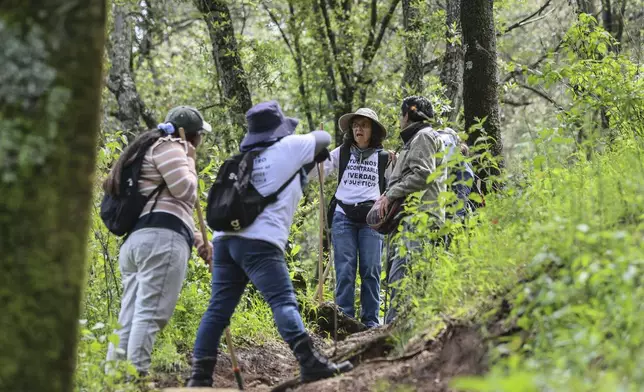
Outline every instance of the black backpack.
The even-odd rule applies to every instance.
[[[384,193],[387,187],[387,183],[384,174],[389,163],[389,152],[383,150],[378,153],[378,163],[379,185],[381,195]],[[350,147],[342,145],[339,152],[338,181],[338,187],[340,182],[350,159]],[[329,204],[327,212],[327,221],[329,229],[331,228],[334,214],[338,201],[334,194]]]
[[[216,179],[209,191],[207,200],[206,217],[208,225],[212,230],[225,232],[238,231],[251,225],[263,210],[270,204],[277,201],[278,196],[302,170],[299,170],[284,184],[275,192],[265,197],[261,195],[253,185],[251,181],[254,160],[261,151],[251,151],[228,158],[219,169]]]
[[[123,166],[120,178],[119,191],[118,195],[114,195],[107,192],[104,195],[101,203],[100,214],[102,220],[109,231],[118,236],[122,236],[130,233],[136,224],[142,211],[147,203],[155,194],[158,195],[166,183],[162,183],[147,196],[142,195],[139,191],[139,187],[138,183],[144,156],[147,151],[157,140],[152,139],[146,144],[141,146],[134,157],[128,164]]]

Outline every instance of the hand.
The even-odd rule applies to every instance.
[[[191,144],[193,143],[186,142],[187,146],[187,156],[193,159],[194,160],[196,160],[196,148]]]
[[[396,162],[397,157],[395,151],[391,150],[388,150],[389,156],[389,160],[392,166],[394,166]]]
[[[197,248],[199,257],[203,259],[210,268],[211,270],[212,268],[212,264],[213,248],[211,243],[209,242],[205,242]]]
[[[317,154],[314,158],[314,160],[316,163],[320,163],[330,158],[330,154],[327,148],[325,148]]]
[[[390,203],[390,199],[385,195],[383,194],[378,201],[380,203],[379,216],[381,219],[385,216],[388,211]]]

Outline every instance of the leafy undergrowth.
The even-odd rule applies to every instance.
[[[632,140],[621,144],[612,152],[597,156],[590,162],[581,162],[569,170],[561,167],[550,167],[546,170],[534,170],[530,185],[519,199],[532,205],[527,214],[515,217],[522,227],[521,236],[515,236],[512,245],[528,262],[523,272],[524,281],[508,294],[512,308],[505,325],[515,332],[497,340],[491,357],[495,365],[485,379],[464,380],[454,385],[466,390],[489,391],[584,390],[636,390],[644,385],[644,291],[640,277],[644,266],[644,188],[644,170],[641,144]]]

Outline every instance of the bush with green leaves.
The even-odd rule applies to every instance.
[[[490,352],[491,371],[486,377],[459,379],[452,384],[455,389],[472,391],[605,390],[639,390],[644,383],[644,292],[641,280],[644,264],[644,155],[643,127],[644,99],[641,72],[627,57],[605,50],[611,41],[589,16],[582,16],[578,24],[571,28],[565,42],[566,60],[538,78],[563,83],[571,99],[571,105],[558,113],[561,127],[541,130],[533,136],[537,155],[505,179],[505,188],[487,199],[487,206],[466,222],[449,225],[444,229],[453,233],[454,239],[449,249],[426,246],[414,255],[414,274],[403,282],[403,290],[411,291],[411,316],[398,332],[401,339],[447,318],[467,316],[485,322],[484,314],[493,296],[505,295],[512,309],[506,320],[508,326],[516,326],[522,332],[495,340]],[[418,213],[410,219],[416,230],[404,234],[409,239],[423,240],[437,235],[427,227],[425,214]],[[571,129],[579,130],[582,123],[586,130],[584,139],[576,138]],[[599,120],[602,112],[611,119],[607,129]]]

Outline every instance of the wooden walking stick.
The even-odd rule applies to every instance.
[[[242,377],[232,341],[232,337],[228,326],[225,330],[226,343],[230,353],[234,376],[236,380],[239,390],[244,390]],[[207,230],[198,196],[195,205],[196,203],[196,208],[200,229],[204,242],[208,241]],[[183,128],[179,128],[179,133],[181,138],[186,141],[185,132]],[[212,262],[208,263],[210,272],[212,273]]]
[[[324,237],[325,207],[323,203],[324,197],[323,189],[324,185],[324,169],[323,162],[319,162],[317,166],[319,177],[320,188],[319,207],[319,246],[318,269],[318,277],[319,281],[318,286],[318,300],[320,304],[323,302],[323,289],[325,276],[323,268],[324,249],[324,245],[323,241]],[[320,123],[320,129],[323,130],[323,123]]]

